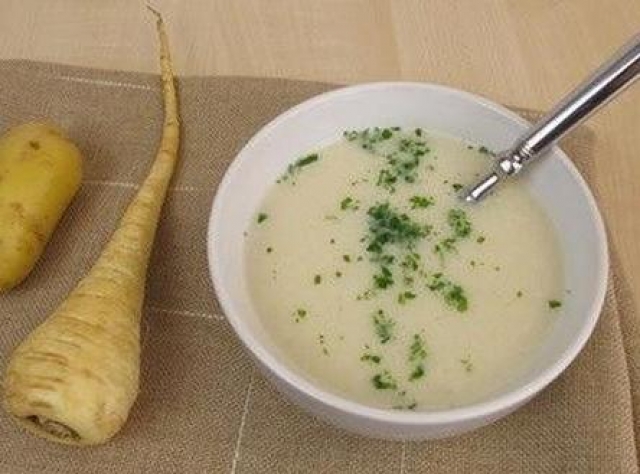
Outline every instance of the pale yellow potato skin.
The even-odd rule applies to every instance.
[[[61,129],[51,124],[41,123],[30,123],[13,127],[0,137],[0,292],[13,288],[25,279],[36,264],[59,221],[80,186],[82,174],[82,158],[80,152]]]

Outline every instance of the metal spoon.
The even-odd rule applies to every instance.
[[[464,193],[464,199],[471,203],[479,202],[491,192],[498,183],[522,170],[529,163],[543,155],[550,147],[599,108],[609,101],[640,76],[640,34],[635,36],[610,59],[559,103],[546,115],[518,140],[512,148],[498,154],[496,166],[492,172]]]

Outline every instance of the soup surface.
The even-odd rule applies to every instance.
[[[329,391],[373,407],[423,410],[461,406],[487,398],[527,369],[528,361],[561,311],[565,294],[559,245],[549,220],[523,186],[508,182],[495,197],[479,205],[465,205],[457,196],[463,185],[473,182],[490,168],[491,151],[441,134],[420,129],[402,130],[396,127],[349,131],[337,143],[298,158],[272,187],[246,234],[247,274],[254,305],[263,319],[264,326],[292,368]]]

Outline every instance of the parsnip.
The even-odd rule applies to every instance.
[[[161,145],[149,174],[127,209],[112,237],[90,271],[65,300],[14,352],[7,367],[4,383],[4,406],[25,427],[36,434],[61,443],[84,445],[104,443],[117,433],[125,422],[138,392],[140,351],[139,332],[147,266],[162,205],[177,160],[179,137],[179,122],[176,92],[166,33],[161,16],[155,11],[160,44],[160,58],[165,115]]]
[[[23,281],[33,268],[50,238],[57,224],[79,187],[82,173],[80,151],[57,126],[43,123],[29,123],[12,128],[0,137],[0,292],[10,289]]]

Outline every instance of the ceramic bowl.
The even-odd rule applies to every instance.
[[[289,163],[306,152],[338,140],[344,130],[389,124],[438,130],[498,150],[507,148],[530,124],[502,106],[468,93],[437,85],[410,83],[375,83],[348,87],[317,96],[288,110],[261,129],[242,149],[228,170],[216,194],[210,217],[208,240],[209,267],[218,299],[229,322],[262,371],[284,395],[307,411],[335,425],[366,436],[397,439],[420,439],[444,437],[471,430],[495,421],[523,405],[562,373],[580,352],[594,329],[604,301],[608,269],[607,243],[603,223],[590,190],[567,156],[558,148],[552,149],[547,156],[518,178],[543,207],[557,230],[563,254],[566,283],[573,290],[550,334],[534,356],[530,370],[510,383],[503,391],[484,401],[455,409],[409,412],[369,407],[329,392],[300,374],[272,341],[262,325],[258,307],[254,306],[248,290],[243,232],[248,228],[262,200]]]

